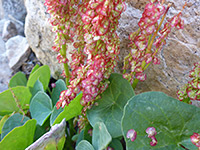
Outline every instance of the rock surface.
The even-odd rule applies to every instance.
[[[6,52],[9,62],[9,67],[15,71],[15,70],[19,69],[20,65],[21,67],[22,65],[28,58],[28,55],[29,57],[31,51],[28,43],[25,37],[19,35],[14,37],[13,37],[9,39],[6,43]]]
[[[52,49],[55,34],[51,32],[51,26],[48,21],[49,16],[46,12],[44,5],[45,0],[26,0],[27,15],[25,23],[25,34],[30,46],[38,59],[44,64],[45,64],[49,65],[53,76],[56,78],[59,76],[62,69],[61,65],[57,63],[56,54]]]
[[[26,14],[26,9],[24,4],[24,0],[0,0],[0,16],[1,20],[3,18],[9,18],[9,16],[13,16],[16,19],[22,21],[24,21]]]
[[[17,29],[14,23],[13,23],[9,20],[7,20],[4,24],[2,35],[2,37],[5,42],[10,38],[16,36],[18,33]]]
[[[0,37],[0,92],[1,92],[7,89],[8,88],[8,84],[12,73],[12,71],[9,67],[8,63],[8,59],[6,55],[5,46],[4,40],[3,42],[1,35]]]
[[[200,1],[194,0],[189,0],[188,5],[183,12],[183,18],[185,22],[185,29],[177,31],[175,29],[170,35],[166,45],[162,50],[159,55],[161,59],[161,65],[152,65],[146,70],[147,76],[147,80],[139,84],[136,90],[136,93],[147,91],[162,91],[174,97],[179,86],[184,85],[189,80],[188,76],[189,72],[192,68],[194,62],[200,61]],[[60,72],[62,66],[60,66],[57,62],[55,53],[53,52],[51,48],[53,44],[54,35],[51,31],[51,27],[48,21],[49,15],[45,12],[46,10],[43,4],[46,0],[26,0],[27,15],[26,20],[25,29],[25,33],[28,41],[31,47],[43,64],[48,64],[53,72],[53,76],[56,77],[56,71]],[[120,37],[121,43],[121,49],[120,60],[118,68],[118,72],[122,67],[123,57],[128,54],[129,49],[127,46],[129,42],[128,37],[130,33],[137,30],[137,23],[142,13],[145,4],[149,1],[145,0],[128,0],[128,5],[126,11],[122,15],[119,26],[118,33]],[[167,18],[171,17],[179,12],[184,4],[184,1],[180,0],[166,0],[166,4],[169,2],[173,3],[167,16]]]

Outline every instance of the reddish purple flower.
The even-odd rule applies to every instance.
[[[131,129],[127,132],[126,137],[132,141],[132,142],[135,141],[135,140],[137,136],[137,132],[133,129]]]

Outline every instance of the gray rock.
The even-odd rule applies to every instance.
[[[14,17],[14,18],[23,22],[24,22],[26,14],[26,9],[24,5],[24,0],[0,0],[0,14],[1,18],[8,18],[9,16],[10,15]]]
[[[5,22],[8,20],[6,19],[1,19],[0,22],[0,36],[2,36],[2,34]]]
[[[5,42],[10,38],[16,36],[18,33],[17,29],[14,23],[13,23],[9,20],[7,20],[4,24],[3,32],[2,33],[2,37]]]
[[[9,67],[15,71],[16,70],[28,59],[28,55],[29,56],[31,51],[28,43],[25,37],[19,35],[14,37],[13,37],[9,39],[6,43],[6,52],[9,62]]]
[[[200,61],[200,11],[200,1],[195,0],[191,0],[188,3],[188,7],[185,8],[183,12],[183,18],[185,22],[185,28],[179,31],[175,30],[170,34],[167,44],[162,50],[159,56],[161,59],[161,65],[152,65],[145,71],[147,75],[147,80],[144,82],[140,82],[136,90],[136,93],[147,91],[162,91],[176,98],[176,92],[180,86],[184,85],[189,80],[188,76],[189,72],[192,68],[194,62]],[[46,10],[43,4],[46,0],[26,0],[27,15],[25,27],[25,33],[28,41],[31,47],[40,61],[44,64],[49,64],[55,78],[55,71],[60,71],[60,68],[57,62],[55,53],[51,49],[53,44],[53,40],[55,35],[51,31],[51,27],[48,21],[49,15],[45,12]],[[117,69],[119,73],[122,67],[123,61],[124,56],[128,55],[129,49],[127,46],[129,42],[128,37],[131,32],[136,31],[138,27],[137,24],[142,13],[145,4],[149,1],[145,0],[129,0],[128,5],[126,11],[122,15],[120,21],[119,28],[117,31],[120,37],[121,43],[120,48],[120,59],[119,64]],[[173,4],[168,13],[167,18],[171,17],[179,12],[184,4],[184,1],[180,0],[166,0],[165,3],[172,2]]]
[[[52,73],[53,77],[58,78],[58,77],[62,71],[62,65],[58,63],[56,58],[57,54],[52,49],[55,34],[51,32],[51,26],[49,22],[48,21],[49,16],[46,12],[46,9],[44,5],[45,0],[26,0],[27,15],[25,23],[25,34],[31,48],[36,55],[36,57],[43,63],[41,64],[45,64],[49,65]]]
[[[9,66],[8,64],[8,60],[6,56],[5,44],[4,41],[3,42],[1,35],[0,38],[0,92],[2,92],[8,88],[8,84],[11,77],[12,71]]]

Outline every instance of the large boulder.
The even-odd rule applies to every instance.
[[[146,82],[140,82],[136,90],[136,93],[153,90],[156,91],[162,91],[174,97],[179,87],[184,85],[189,80],[188,76],[191,69],[194,63],[200,60],[200,7],[200,1],[194,0],[190,0],[187,7],[183,10],[183,18],[185,22],[185,28],[182,30],[173,30],[168,39],[166,46],[162,50],[159,55],[161,59],[161,65],[152,65],[146,70],[147,78]],[[58,64],[56,58],[56,54],[52,50],[53,41],[55,34],[51,32],[51,27],[48,21],[49,16],[46,12],[45,13],[46,9],[44,5],[45,0],[26,0],[27,15],[26,19],[25,28],[25,33],[28,41],[31,47],[36,54],[36,55],[42,63],[50,65],[51,71],[53,72],[53,76],[56,77],[56,72],[60,72],[62,66]],[[120,72],[122,67],[123,61],[124,56],[128,54],[129,49],[127,46],[129,42],[128,37],[130,33],[137,30],[137,23],[142,13],[145,4],[149,1],[145,0],[127,0],[127,9],[122,15],[119,26],[118,33],[120,37],[121,43],[121,50],[120,59],[117,71]],[[184,4],[183,0],[166,0],[166,5],[168,1],[173,3],[167,16],[167,18],[171,17],[179,12]]]
[[[45,0],[26,0],[25,4],[27,9],[27,15],[25,23],[25,34],[30,46],[38,59],[44,64],[46,64],[50,67],[52,74],[57,79],[59,75],[62,70],[62,66],[57,63],[56,54],[52,49],[55,34],[51,32],[51,26],[49,22],[48,21],[49,16],[46,12],[46,7],[45,9],[44,4]]]

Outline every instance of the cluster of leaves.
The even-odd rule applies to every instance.
[[[21,72],[16,73],[11,79],[9,83],[9,89],[1,93],[0,94],[0,114],[1,118],[0,125],[0,132],[1,136],[0,149],[15,149],[16,147],[19,149],[24,149],[28,146],[34,141],[35,141],[42,135],[48,131],[50,127],[60,122],[64,119],[69,120],[75,116],[79,115],[81,113],[82,107],[80,104],[80,101],[82,94],[79,94],[70,105],[66,108],[57,110],[55,105],[59,98],[60,92],[66,89],[66,86],[64,81],[60,79],[55,83],[56,85],[51,91],[49,88],[50,74],[50,70],[48,66],[44,66],[40,67],[37,64],[33,69],[27,81],[27,77]]]
[[[128,149],[183,149],[183,147],[190,149],[195,149],[195,145],[190,141],[190,137],[194,132],[199,133],[200,129],[198,125],[200,112],[200,108],[181,102],[160,92],[149,92],[140,94],[135,96],[134,92],[130,83],[119,74],[112,74],[110,78],[109,77],[110,84],[106,91],[102,94],[102,98],[98,100],[98,104],[86,112],[86,115],[89,122],[82,131],[76,130],[73,137],[67,130],[66,144],[67,143],[73,147],[73,146],[69,138],[76,141],[76,149],[79,150],[94,150],[113,149],[122,150],[125,145],[127,150]],[[73,118],[81,114],[82,106],[80,103],[82,96],[81,92],[67,107],[66,105],[64,109],[61,108],[57,110],[55,105],[59,97],[60,92],[64,89],[66,89],[66,85],[61,79],[57,81],[55,86],[52,91],[47,90],[50,78],[50,72],[48,66],[43,66],[41,67],[35,66],[27,82],[25,75],[19,72],[11,79],[9,84],[10,88],[0,94],[0,114],[2,118],[0,122],[0,130],[1,136],[0,149],[14,149],[19,146],[19,149],[24,149],[31,144],[48,131],[49,127],[61,122],[64,118],[69,122]],[[153,147],[150,144],[151,141],[145,131],[149,127],[154,127],[156,130],[157,145]],[[137,137],[133,143],[126,135],[130,129],[134,129],[137,133]],[[57,149],[63,149],[65,140],[62,140],[63,144]],[[124,137],[125,143],[121,142]],[[47,93],[44,91],[50,91]]]

